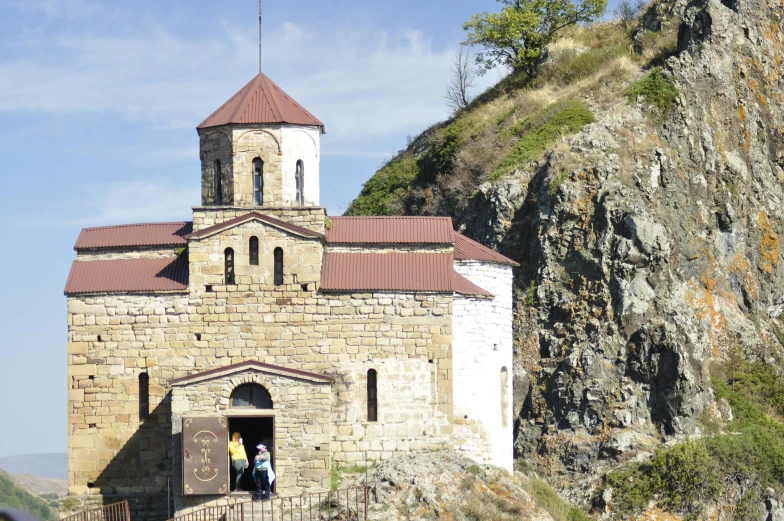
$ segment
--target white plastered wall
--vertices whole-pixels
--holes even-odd
[[[512,327],[512,267],[507,265],[468,261],[455,261],[455,268],[457,272],[494,295],[493,299],[484,299],[456,296],[453,303],[453,378],[455,433],[455,447],[478,462],[492,464],[513,471],[513,425],[512,392],[513,342]]]
[[[283,180],[282,185],[284,206],[292,206],[296,205],[296,189],[295,174],[297,161],[302,159],[304,166],[304,206],[319,206],[319,196],[320,188],[319,184],[320,138],[320,129],[316,127],[292,126],[281,126],[282,151],[282,172]]]

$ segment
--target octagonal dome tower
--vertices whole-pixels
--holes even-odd
[[[261,72],[199,125],[202,184],[202,206],[259,207],[319,207],[319,172],[320,138],[325,125]]]

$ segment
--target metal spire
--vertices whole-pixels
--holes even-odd
[[[259,74],[262,70],[262,0],[259,0]]]

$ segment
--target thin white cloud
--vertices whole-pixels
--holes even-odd
[[[162,127],[192,128],[250,79],[256,70],[258,43],[253,36],[220,20],[223,29],[209,35],[175,34],[148,17],[124,27],[114,35],[88,29],[38,36],[47,39],[53,51],[0,59],[0,112],[108,113],[130,121]],[[332,145],[343,154],[368,154],[367,150],[388,148],[387,140],[418,131],[448,115],[443,94],[450,75],[450,48],[435,48],[432,41],[419,31],[407,31],[395,34],[348,22],[342,26],[331,25],[324,31],[287,22],[265,32],[265,68],[277,83],[326,123]],[[52,13],[90,7],[84,0],[43,0],[36,2],[38,8]],[[41,44],[33,39],[28,43],[32,48]]]
[[[200,204],[200,188],[190,183],[184,186],[166,182],[144,181],[132,181],[124,183],[114,183],[94,187],[77,200],[62,201],[62,209],[77,209],[77,216],[70,218],[26,220],[22,223],[29,226],[76,226],[85,227],[135,223],[189,220],[191,216],[190,207]]]

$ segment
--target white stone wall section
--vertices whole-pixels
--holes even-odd
[[[281,160],[282,178],[282,196],[283,204],[287,206],[294,206],[296,202],[296,189],[295,174],[297,161],[302,160],[304,167],[304,206],[319,206],[320,185],[319,181],[320,139],[320,131],[317,127],[283,126],[281,130],[282,146],[283,151]]]
[[[491,263],[470,261],[455,261],[455,268],[457,272],[494,295],[493,299],[456,296],[453,303],[453,378],[455,433],[455,447],[478,462],[491,464],[513,471],[513,457],[512,364],[513,360],[512,310],[512,266]]]

